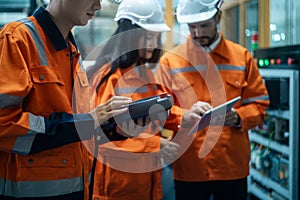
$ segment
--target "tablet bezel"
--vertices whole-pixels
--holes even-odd
[[[209,126],[211,121],[215,118],[219,116],[218,114],[220,114],[224,113],[224,114],[228,111],[232,109],[237,102],[241,99],[241,96],[238,96],[224,103],[217,106],[206,112],[202,115],[200,120],[198,124],[198,131],[201,130],[202,130]]]

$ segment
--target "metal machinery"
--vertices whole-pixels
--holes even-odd
[[[7,23],[13,21],[26,17],[33,12],[33,9],[35,9],[33,2],[35,3],[35,0],[0,0],[0,27],[1,27]]]
[[[299,158],[299,81],[300,59],[300,45],[298,46],[291,46],[263,49],[259,49],[253,52],[260,70],[261,74],[265,82],[270,98],[270,105],[266,113],[266,117],[265,121],[253,129],[249,131],[251,147],[250,175],[248,179],[248,187],[249,193],[263,200],[284,200],[298,200]]]

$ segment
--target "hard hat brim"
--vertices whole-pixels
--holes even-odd
[[[148,31],[157,32],[164,32],[169,31],[171,30],[169,26],[163,23],[161,24],[144,24],[136,23],[140,26]]]
[[[144,24],[139,22],[135,22],[135,24],[136,24],[142,28],[148,31],[157,32],[164,32],[171,31],[170,27],[164,23],[156,24]],[[130,19],[128,20],[135,21],[131,19],[133,18],[127,17],[115,17],[114,20],[117,21],[118,21],[123,18]]]
[[[206,21],[212,18],[216,14],[218,10],[215,8],[211,10],[203,13],[192,14],[188,15],[180,15],[178,12],[177,17],[177,21],[180,23],[194,23]]]

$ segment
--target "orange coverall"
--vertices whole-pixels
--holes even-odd
[[[96,165],[93,200],[130,200],[134,199],[153,200],[160,200],[162,197],[160,158],[157,153],[160,151],[160,137],[156,135],[154,136],[147,133],[141,133],[140,137],[99,145],[98,161]],[[148,81],[139,76],[134,67],[130,67],[125,69],[119,69],[109,77],[107,81],[102,84],[97,93],[95,105],[105,102],[114,95],[128,96],[135,100],[155,95],[161,93],[161,91],[154,82],[152,71],[145,66],[141,66],[140,69],[145,70]],[[98,70],[93,77],[93,85],[97,85],[105,73],[106,69],[111,68],[109,63]]]
[[[175,102],[168,120],[168,129],[180,132],[182,138],[187,138],[188,136],[180,126],[182,113],[198,101],[203,101],[208,102],[215,106],[233,98],[239,96],[243,98],[236,104],[234,108],[241,118],[241,128],[223,126],[225,127],[211,127],[193,134],[191,141],[191,145],[185,150],[180,158],[173,163],[174,176],[175,180],[184,181],[195,181],[228,180],[244,178],[249,174],[250,148],[250,142],[248,136],[248,130],[256,126],[263,120],[265,111],[269,103],[268,94],[255,62],[250,53],[244,48],[224,39],[221,34],[221,40],[219,45],[210,54],[206,53],[193,43],[191,37],[189,36],[186,43],[178,46],[163,55],[160,62],[161,66],[158,68],[157,79],[164,87],[167,92],[173,94]],[[204,154],[200,154],[200,149],[208,146],[209,151]],[[187,145],[179,144],[183,147]]]
[[[84,96],[77,95],[89,92],[87,77],[80,64],[80,54],[77,49],[72,34],[69,34],[70,40],[67,47],[64,39],[53,22],[42,7],[32,16],[20,21],[11,23],[3,27],[0,33],[0,45],[1,49],[0,64],[0,155],[0,196],[18,197],[34,197],[57,196],[85,191],[85,200],[88,199],[88,183],[91,164],[88,158],[88,152],[80,141],[75,125],[75,116],[88,119],[85,129],[87,135],[85,139],[93,138],[94,123],[90,114],[72,115],[79,112],[87,112],[85,106],[71,106],[75,102],[79,103],[85,101]],[[74,99],[72,96],[75,91]]]

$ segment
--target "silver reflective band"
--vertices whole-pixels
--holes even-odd
[[[15,142],[12,151],[12,153],[14,153],[22,155],[28,155],[30,152],[32,145],[33,142],[36,136],[37,135],[30,135],[26,134],[28,135],[20,136],[18,137]]]
[[[25,21],[24,23],[30,32],[31,36],[33,39],[39,55],[40,63],[41,66],[48,66],[48,62],[46,54],[44,47],[44,44],[37,30],[37,29],[32,21]]]
[[[2,189],[0,191],[0,195],[9,196],[17,198],[24,197],[45,197],[49,196],[49,194],[52,196],[57,196],[82,191],[84,183],[83,182],[83,177],[78,177],[74,178],[58,180],[36,181],[22,181],[14,182],[10,180],[6,180],[0,179],[0,188],[3,188],[4,188],[4,192]]]
[[[225,65],[217,65],[218,70],[221,70],[219,71],[223,70],[227,70],[240,71],[245,71],[246,67],[244,66],[239,66]]]
[[[44,134],[46,130],[45,125],[44,117],[38,116],[32,115],[34,114],[29,113],[29,124],[30,132],[29,130],[28,134],[35,134],[33,135],[40,133]]]
[[[246,105],[247,104],[252,103],[259,100],[265,100],[263,101],[269,100],[269,96],[268,95],[265,95],[261,96],[255,97],[244,99],[242,101],[242,105]]]
[[[4,94],[0,94],[0,109],[11,108],[16,108],[21,107],[23,99],[23,97],[19,96],[15,96]]]

